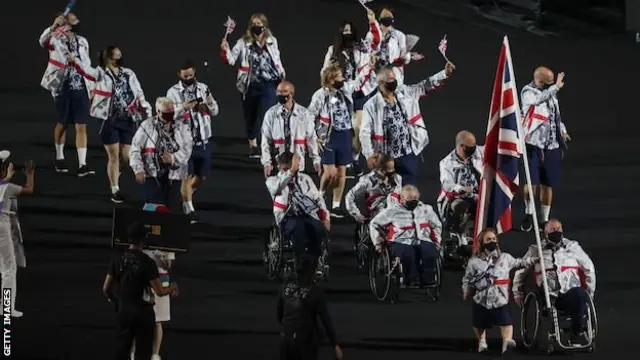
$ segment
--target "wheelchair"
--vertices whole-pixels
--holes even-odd
[[[587,340],[587,344],[571,344],[569,340],[569,336],[571,329],[571,319],[569,314],[556,309],[554,305],[554,297],[551,298],[552,304],[551,309],[547,309],[545,298],[539,290],[528,292],[523,301],[521,315],[521,336],[523,344],[527,350],[541,351],[548,354],[552,354],[558,350],[571,351],[586,351],[591,352],[595,351],[598,326],[597,314],[594,301],[592,297],[588,295],[587,306],[587,311],[584,316],[585,332]]]
[[[369,283],[372,294],[380,301],[384,302],[397,303],[399,299],[399,295],[402,290],[406,288],[405,283],[402,266],[400,259],[392,256],[389,247],[385,244],[380,252],[372,250],[369,262]],[[439,251],[436,264],[435,283],[419,288],[427,291],[427,301],[436,302],[440,299],[440,292],[442,285],[442,259]],[[423,270],[419,267],[419,271]]]
[[[265,270],[268,279],[273,280],[281,279],[285,273],[289,273],[295,270],[295,256],[292,239],[285,238],[279,225],[274,224],[269,228],[263,251],[263,263]],[[318,278],[328,282],[330,271],[330,251],[329,246],[330,240],[327,232],[321,244],[320,253],[318,260],[318,273]]]
[[[374,249],[370,238],[369,231],[369,223],[364,223],[362,224],[358,224],[355,231],[354,242],[354,252],[356,257],[357,267],[358,270],[363,270],[367,268],[368,262]]]
[[[452,263],[457,267],[460,266],[464,270],[466,269],[467,263],[472,253],[474,222],[472,216],[469,215],[465,216],[463,232],[458,232],[453,230],[450,221],[450,214],[440,214],[441,220],[443,223],[442,240],[443,254],[443,258]]]

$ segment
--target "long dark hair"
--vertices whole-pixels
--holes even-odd
[[[350,21],[344,21],[339,28],[337,33],[334,39],[333,46],[332,61],[337,62],[341,69],[345,69],[347,59],[343,53],[343,50],[354,49],[361,47],[359,35],[358,31],[354,23]],[[353,43],[349,45],[344,42],[343,37],[343,32],[346,26],[350,27],[353,39]]]
[[[115,49],[118,49],[118,46],[110,45],[103,50],[98,53],[97,57],[97,61],[100,67],[105,68],[107,65],[108,59],[110,59]]]

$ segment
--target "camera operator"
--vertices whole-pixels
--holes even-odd
[[[177,295],[178,291],[177,285],[173,283],[166,287],[162,286],[156,264],[151,258],[142,251],[147,236],[147,232],[143,224],[135,222],[127,228],[127,234],[130,245],[127,251],[114,259],[110,264],[103,286],[103,292],[108,297],[110,302],[115,302],[117,314],[118,335],[115,360],[129,360],[133,341],[136,343],[135,360],[151,360],[155,324],[154,303],[153,292],[158,296]]]
[[[281,360],[313,360],[318,359],[318,354],[320,338],[320,330],[317,321],[319,317],[324,329],[335,352],[335,357],[339,360],[343,359],[342,349],[337,342],[335,330],[328,311],[326,297],[323,291],[314,283],[314,260],[309,258],[302,258],[297,263],[295,277],[288,278],[278,296],[277,311],[277,317],[281,327]]]

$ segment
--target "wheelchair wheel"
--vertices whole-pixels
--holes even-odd
[[[536,347],[538,342],[538,335],[540,331],[540,319],[542,310],[536,292],[529,292],[524,299],[521,312],[521,336],[524,346],[528,349]]]
[[[369,257],[371,252],[371,246],[369,246],[370,239],[369,234],[369,227],[365,224],[359,224],[356,229],[356,233],[354,250],[356,256],[357,266],[358,270],[365,269]]]
[[[398,289],[397,276],[394,272],[392,261],[388,249],[384,248],[380,253],[376,252],[373,252],[369,262],[369,272],[370,288],[374,296],[380,301],[389,301],[393,302],[397,301]]]
[[[587,305],[587,334],[591,337],[592,343],[589,349],[591,351],[595,351],[595,346],[598,329],[598,323],[597,314],[593,298],[589,295]]]
[[[266,241],[263,256],[263,261],[267,277],[271,280],[276,279],[280,273],[282,269],[284,254],[284,241],[283,236],[278,226],[273,226],[270,230]]]
[[[330,250],[329,245],[330,241],[328,237],[321,243],[321,252],[318,261],[319,262],[318,267],[322,273],[321,277],[323,281],[328,281],[330,276]]]

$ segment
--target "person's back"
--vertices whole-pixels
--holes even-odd
[[[117,297],[119,310],[126,308],[136,308],[145,305],[153,305],[153,299],[151,289],[151,281],[158,278],[157,268],[154,261],[148,255],[137,249],[129,249],[121,255],[116,261],[112,262],[111,268],[109,273],[113,275],[118,285],[115,292]]]

